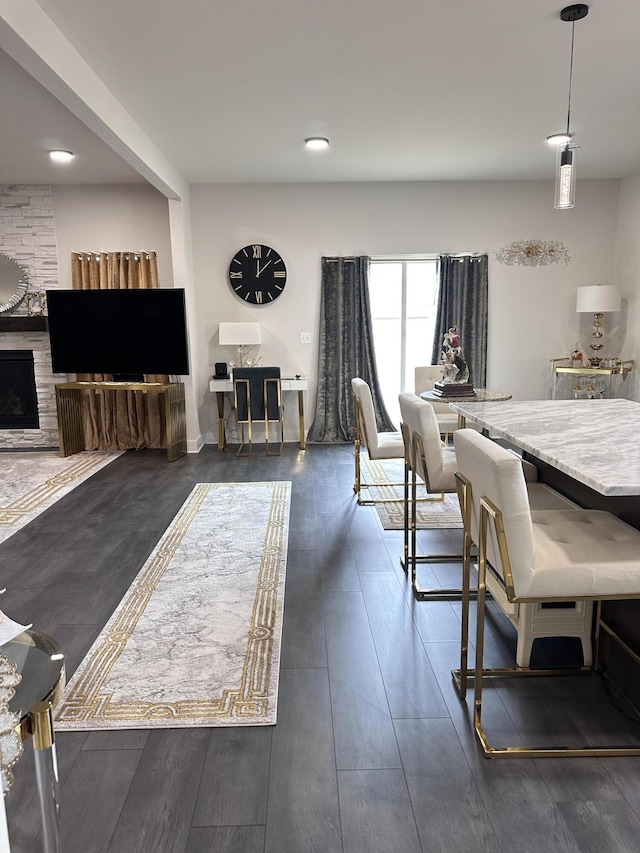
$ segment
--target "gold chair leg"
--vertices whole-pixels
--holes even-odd
[[[417,555],[417,477],[414,469],[412,470],[410,496],[407,502],[406,496],[409,492],[408,485],[405,494],[405,534],[404,538],[405,546],[404,563],[403,567],[406,573],[410,576],[414,598],[420,601],[442,598],[461,597],[462,589],[438,588],[429,589],[419,587],[417,579],[417,565],[425,563],[441,563],[462,560],[463,554],[443,554]],[[441,499],[444,500],[444,492]]]
[[[468,677],[469,618],[471,593],[470,581],[471,569],[471,560],[470,556],[471,546],[470,536],[465,529],[463,544],[462,593],[461,632],[461,643],[460,668],[454,681],[459,697],[465,700],[467,691]],[[477,589],[473,591],[474,597],[477,597]]]
[[[403,553],[400,559],[400,563],[405,573],[408,574],[409,568],[409,479],[410,465],[405,457],[404,471],[403,498]]]
[[[372,506],[376,504],[380,504],[389,503],[394,504],[399,502],[399,498],[395,496],[386,498],[381,497],[371,498],[367,498],[363,497],[362,491],[366,489],[385,488],[390,488],[400,486],[404,486],[404,482],[395,482],[377,481],[367,482],[363,480],[361,459],[360,455],[361,449],[361,445],[359,441],[354,445],[355,463],[355,480],[353,489],[357,496],[358,505],[363,506]],[[440,500],[445,498],[443,496],[432,500]],[[376,472],[370,472],[372,478]],[[371,463],[375,464],[375,460],[370,460]]]
[[[280,429],[281,433],[279,445],[277,451],[269,451],[269,426],[271,421],[265,419],[265,452],[267,456],[281,456],[284,443],[284,431],[282,421],[277,421],[280,425]]]
[[[241,443],[239,449],[236,454],[236,456],[243,457],[248,457],[252,456],[252,436],[251,421],[247,421],[247,429],[248,441],[245,445],[245,424],[241,423]],[[246,446],[247,450],[243,450]]]
[[[485,607],[486,595],[486,560],[481,558],[478,572],[477,595],[477,616],[474,679],[474,727],[486,756],[488,744],[482,726],[481,716],[482,708],[483,668]]]
[[[361,480],[360,457],[360,442],[357,436],[354,440],[354,453],[355,475],[353,489],[357,497],[357,500],[360,505],[361,499]]]
[[[486,620],[486,553],[485,549],[486,535],[486,519],[483,519],[484,530],[481,534],[481,545],[478,566],[476,654],[473,676],[474,686],[473,723],[475,732],[485,758],[532,758],[640,756],[640,746],[620,746],[548,747],[512,746],[498,747],[492,746],[482,723],[482,696],[484,679],[491,676],[504,678],[521,677],[533,677],[567,675],[576,676],[593,675],[597,672],[595,666],[570,669],[532,670],[528,668],[497,668],[483,669],[485,624]],[[454,670],[452,673],[460,694],[466,682],[467,675],[461,670]],[[601,625],[600,614],[600,602],[598,602],[598,611],[596,625],[596,649],[598,641],[597,636]]]

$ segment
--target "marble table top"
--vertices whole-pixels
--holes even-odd
[[[604,495],[640,495],[640,403],[622,399],[608,400],[557,400],[451,403],[451,409],[488,430],[492,436],[501,437]]]

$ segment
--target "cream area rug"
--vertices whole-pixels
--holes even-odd
[[[402,484],[404,480],[404,461],[399,459],[385,460],[371,460],[364,454],[362,460],[362,472],[364,481],[382,484],[375,487],[370,487],[362,494],[378,501],[385,500],[385,503],[378,502],[374,505],[384,529],[394,530],[404,528],[404,517],[403,486],[393,484]],[[443,528],[462,528],[462,521],[457,494],[445,494],[445,501],[421,500],[417,505],[417,525],[418,529]],[[419,481],[417,495],[419,499],[431,498]]]
[[[56,715],[57,730],[88,730],[134,728],[203,727],[275,725],[291,486],[289,482],[197,484],[154,550],[68,685]]]
[[[86,451],[62,458],[54,452],[9,452],[0,452],[0,543],[7,539],[66,494],[123,453],[121,452]]]

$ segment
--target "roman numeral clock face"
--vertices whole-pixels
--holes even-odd
[[[229,272],[229,282],[234,292],[244,301],[256,305],[268,304],[276,300],[282,293],[285,287],[287,274],[284,262],[280,255],[273,249],[265,245],[257,244],[247,246],[237,252],[230,263]]]

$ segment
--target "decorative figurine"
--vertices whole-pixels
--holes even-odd
[[[457,326],[452,326],[445,334],[443,340],[443,349],[441,355],[441,363],[443,367],[443,374],[444,382],[449,383],[468,383],[469,377],[469,369],[464,357],[461,345],[460,337]]]
[[[571,356],[571,366],[574,368],[579,368],[583,366],[584,356],[581,346],[579,342],[575,343],[575,348]]]

